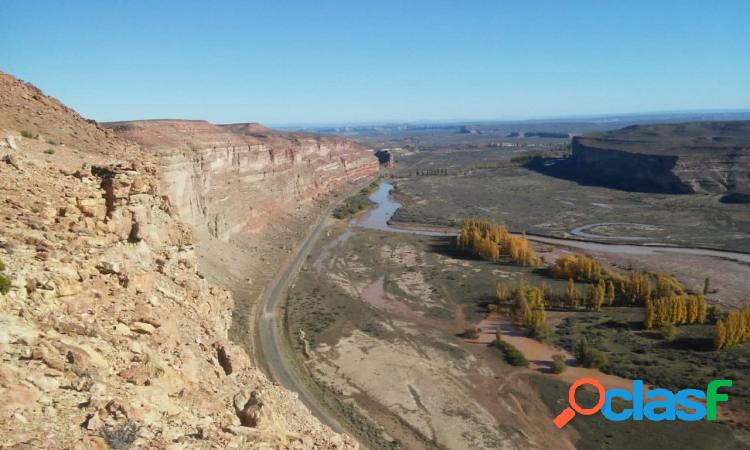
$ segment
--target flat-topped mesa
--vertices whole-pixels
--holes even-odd
[[[106,124],[118,133],[158,153],[160,157],[164,183],[182,218],[212,236],[226,241],[234,232],[259,230],[286,208],[294,208],[300,202],[318,198],[347,183],[363,179],[376,173],[378,169],[377,159],[369,152],[354,142],[339,137],[272,131],[256,123],[217,125],[204,121],[164,120],[121,122]]]
[[[571,164],[582,178],[614,187],[640,191],[651,191],[669,193],[704,193],[725,195],[726,200],[741,198],[750,192],[750,121],[734,121],[730,122],[702,122],[671,124],[636,125],[617,130],[590,134],[573,138]]]

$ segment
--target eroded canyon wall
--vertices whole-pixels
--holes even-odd
[[[367,151],[355,143],[341,138],[293,133],[274,132],[256,124],[215,125],[202,121],[158,120],[108,124],[119,134],[139,143],[159,155],[164,183],[181,217],[211,237],[226,241],[234,234],[259,231],[286,211],[297,208],[300,203],[320,198],[348,182],[356,182],[378,171],[377,160]]]
[[[163,176],[157,155],[83,118],[34,87],[0,72],[0,303],[0,427],[1,448],[351,448],[357,444],[320,424],[293,394],[270,382],[228,334],[234,303],[230,292],[208,281],[197,268],[194,228],[181,220],[180,202],[194,206],[195,218],[225,211],[230,228],[240,222],[229,210],[210,209],[213,199],[196,196],[202,189],[186,187],[186,196],[173,202],[161,179],[176,183],[174,174]],[[219,182],[196,169],[207,164],[186,152],[182,164],[193,172],[184,181],[214,186]],[[224,167],[237,159],[224,159],[225,151],[210,164]]]

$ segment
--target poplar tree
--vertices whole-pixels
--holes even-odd
[[[716,323],[714,328],[713,345],[714,350],[720,350],[726,347],[727,341],[727,332],[726,327],[723,320],[719,319]]]
[[[566,290],[566,300],[568,304],[571,308],[577,308],[579,304],[580,295],[579,291],[574,282],[572,278],[568,278],[568,284]]]
[[[608,282],[607,280],[606,295],[608,305],[612,305],[614,303],[615,297],[615,288],[614,284],[610,279]]]
[[[600,280],[594,289],[593,297],[592,302],[592,308],[596,311],[601,311],[602,306],[604,302],[606,294],[606,289],[604,281]]]

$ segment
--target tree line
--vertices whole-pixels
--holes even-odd
[[[415,176],[448,176],[448,169],[444,168],[438,168],[436,169],[417,169],[415,172]]]
[[[644,324],[647,329],[652,329],[667,324],[677,325],[688,324],[700,324],[705,322],[707,317],[708,305],[704,295],[679,295],[681,296],[665,297],[647,300],[645,307],[645,315]]]

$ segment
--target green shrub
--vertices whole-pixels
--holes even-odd
[[[603,366],[607,361],[606,355],[601,351],[590,346],[587,339],[584,336],[579,342],[576,351],[575,357],[579,365],[589,368],[598,368]]]
[[[22,137],[32,139],[36,139],[38,138],[38,134],[35,134],[27,130],[22,130],[20,133]]]
[[[565,359],[564,355],[560,354],[554,354],[553,357],[552,369],[552,373],[559,374],[565,371],[566,367]]]
[[[372,202],[367,198],[366,194],[361,194],[363,193],[347,198],[342,205],[334,209],[333,216],[338,219],[346,219],[351,217],[368,207]]]
[[[2,260],[0,260],[0,294],[4,295],[8,293],[12,286],[10,279],[2,273],[6,268],[6,266]]]
[[[510,364],[514,366],[521,367],[527,367],[529,364],[528,360],[525,357],[518,349],[511,344],[496,337],[495,341],[493,341],[492,346],[501,350],[504,356],[505,361]]]
[[[481,329],[477,327],[468,327],[464,332],[462,335],[464,338],[469,339],[475,340],[478,339],[481,333]]]
[[[676,336],[676,329],[674,325],[670,322],[666,322],[661,324],[659,328],[663,338],[668,341],[673,341]]]
[[[138,436],[140,426],[136,423],[132,421],[127,422],[119,425],[107,425],[101,430],[100,435],[107,443],[112,450],[127,450],[132,448]]]
[[[0,274],[0,293],[4,295],[8,293],[9,292],[12,285],[10,279],[6,276],[2,274]]]
[[[44,153],[47,154],[51,155],[55,153],[55,150],[53,149],[48,149],[44,150]]]

